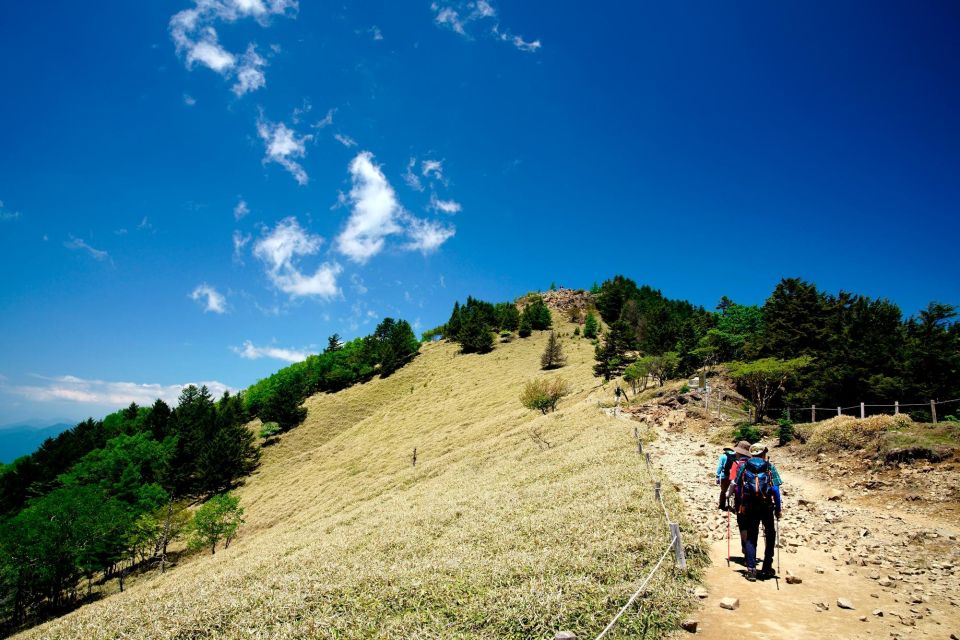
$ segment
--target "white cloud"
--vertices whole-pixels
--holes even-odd
[[[219,22],[231,23],[246,17],[252,17],[262,26],[268,26],[270,16],[280,15],[294,16],[298,9],[297,0],[194,0],[194,7],[177,12],[169,21],[169,30],[178,54],[182,56],[188,69],[199,63],[226,78],[237,78],[232,90],[239,96],[262,87],[265,83],[265,77],[261,69],[267,62],[256,53],[254,44],[249,44],[245,54],[238,56],[221,46],[214,25]]]
[[[206,283],[202,283],[193,290],[189,297],[193,300],[198,301],[205,298],[205,305],[204,312],[213,312],[219,314],[224,314],[227,310],[227,305],[226,298],[213,287]]]
[[[254,91],[265,86],[266,82],[265,75],[261,69],[266,65],[266,60],[257,53],[255,44],[249,44],[236,74],[236,82],[231,89],[238,98],[249,92]]]
[[[271,346],[257,346],[247,339],[242,347],[231,347],[231,350],[242,358],[254,360],[264,358],[269,358],[276,359],[292,363],[303,361],[310,355],[308,352]]]
[[[312,139],[312,135],[297,136],[296,132],[289,128],[284,123],[270,123],[261,116],[257,123],[257,130],[266,147],[266,154],[262,163],[276,162],[289,171],[300,185],[306,185],[309,179],[307,174],[303,168],[294,158],[305,158],[306,150],[305,144]]]
[[[335,109],[329,109],[327,113],[324,118],[318,121],[311,126],[317,129],[322,129],[333,124],[333,116],[335,112]]]
[[[0,201],[0,222],[4,222],[13,221],[19,219],[21,214],[18,212],[10,211],[5,209],[3,201]]]
[[[48,402],[65,400],[85,404],[124,406],[134,402],[140,405],[150,405],[158,398],[175,406],[182,389],[191,384],[198,386],[206,385],[215,398],[227,391],[236,394],[237,390],[217,381],[210,381],[168,385],[128,382],[116,382],[82,378],[67,375],[55,377],[34,376],[44,382],[38,385],[11,386],[6,388],[16,394],[37,402]]]
[[[402,212],[402,208],[398,202],[394,191],[381,170],[373,161],[371,152],[365,151],[358,154],[351,162],[348,169],[352,179],[352,187],[348,197],[352,205],[352,211],[345,228],[337,238],[337,249],[356,263],[363,264],[383,249],[386,237],[402,230],[397,223],[397,216]]]
[[[474,23],[492,24],[489,31],[498,40],[511,44],[519,50],[527,52],[534,52],[542,47],[540,40],[527,41],[505,29],[501,29],[500,24],[497,20],[497,11],[489,0],[437,0],[430,5],[434,13],[434,21],[438,26],[449,29],[469,39],[470,37],[469,26]]]
[[[442,200],[437,197],[436,194],[431,194],[430,207],[435,210],[450,214],[454,214],[459,212],[462,210],[462,206],[459,202],[452,200]]]
[[[371,33],[373,41],[382,41],[384,38],[381,30],[378,26],[374,25],[369,31]]]
[[[355,140],[348,136],[340,133],[334,134],[334,138],[344,146],[348,148],[354,147],[358,144]]]
[[[407,216],[407,226],[406,233],[411,241],[404,247],[409,250],[417,250],[424,254],[428,254],[434,252],[447,240],[455,235],[455,229],[451,226],[442,225],[435,222]]]
[[[265,266],[267,274],[274,286],[293,297],[317,296],[328,299],[340,294],[335,280],[343,268],[338,263],[323,263],[311,277],[301,272],[297,263],[300,257],[317,254],[323,242],[323,238],[308,233],[301,228],[293,216],[279,222],[272,231],[267,232],[255,243],[253,253]]]
[[[419,177],[414,170],[417,162],[416,158],[410,158],[405,172],[403,175],[404,181],[412,188],[418,191],[422,191],[425,190]]]
[[[248,205],[244,199],[240,199],[233,209],[235,220],[239,220],[246,216],[250,212]]]
[[[89,253],[95,260],[102,261],[109,259],[109,254],[105,251],[96,249],[85,242],[84,240],[77,238],[71,236],[70,240],[63,243],[65,247],[71,250],[83,250]]]
[[[244,247],[251,241],[252,236],[248,234],[244,234],[238,230],[234,230],[232,238],[234,250],[233,259],[238,262],[242,262],[241,257]]]
[[[196,99],[194,98],[190,95],[185,93],[184,95],[183,93],[183,101],[185,105],[190,106],[194,106],[196,103]]]
[[[438,180],[443,181],[443,174],[442,161],[432,160],[424,160],[421,164],[421,172],[424,177],[430,178],[431,176]]]
[[[362,279],[358,274],[353,273],[350,278],[351,283],[355,291],[360,295],[365,295],[369,290],[365,285]]]

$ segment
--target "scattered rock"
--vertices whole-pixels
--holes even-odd
[[[695,619],[688,619],[681,622],[681,628],[691,633],[696,633],[697,631],[699,622]]]
[[[837,489],[831,489],[827,494],[827,500],[837,502],[842,500],[844,496],[844,492]]]
[[[704,599],[708,597],[709,593],[707,589],[701,586],[696,588],[694,592],[695,596],[700,599]]]
[[[882,609],[875,609],[871,614],[877,617],[883,617],[883,613]]]
[[[862,615],[858,617],[858,620],[862,622],[866,622],[867,620],[867,616],[863,615]]]
[[[554,635],[554,640],[577,640],[577,635],[569,631],[560,631]]]
[[[802,578],[794,574],[789,569],[786,572],[785,580],[787,584],[802,584]]]
[[[829,604],[824,601],[814,601],[813,603],[815,607],[816,607],[818,611],[827,611],[829,608]]]
[[[825,570],[821,567],[820,568],[819,566],[815,568],[815,572],[818,574],[824,574]]]
[[[842,609],[846,609],[851,610],[855,609],[854,605],[848,599],[842,598],[837,598],[837,606]]]
[[[722,608],[730,610],[736,610],[739,606],[739,599],[732,597],[726,597],[720,600],[719,605]]]

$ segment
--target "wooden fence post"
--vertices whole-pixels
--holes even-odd
[[[680,533],[679,524],[675,523],[670,523],[669,525],[672,537],[675,539],[674,546],[676,563],[681,570],[686,571],[686,562],[685,555]]]
[[[661,482],[657,481],[654,485],[655,494],[655,498],[658,502],[662,502],[661,493]]]
[[[837,414],[838,416],[842,415],[842,411],[841,407],[838,406],[837,409]]]
[[[643,454],[643,450],[642,441],[640,441],[639,438],[637,443],[638,445],[638,454]]]
[[[790,409],[788,406],[786,409],[786,418],[789,422],[790,420]]]
[[[865,403],[861,401],[860,406],[860,418],[863,419],[865,418]]]
[[[932,421],[933,424],[937,424],[936,404],[935,400],[931,400],[930,402]]]
[[[721,410],[723,398],[722,392],[718,389],[717,415],[717,419],[721,418]]]
[[[895,403],[894,407],[895,409],[895,414],[893,415],[899,415],[899,403],[898,399]]]
[[[811,409],[811,423],[814,423],[816,420],[816,406],[812,404]]]
[[[417,459],[417,448],[414,448],[413,451],[412,460],[412,464],[415,468],[416,465]]]
[[[646,454],[645,452],[645,460],[647,468],[649,469],[650,465],[650,455],[648,451]]]

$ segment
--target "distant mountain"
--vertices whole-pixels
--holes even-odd
[[[0,426],[0,462],[5,463],[11,462],[17,458],[31,453],[37,449],[43,441],[75,426],[76,421],[72,422],[64,420],[51,425],[48,421],[30,420],[11,424]]]

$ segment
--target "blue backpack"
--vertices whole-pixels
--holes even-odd
[[[773,497],[773,480],[769,463],[759,458],[750,458],[743,465],[739,481],[741,503],[747,506],[769,503]]]

